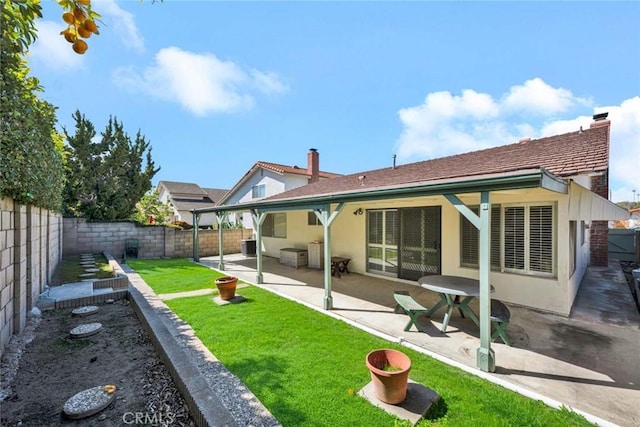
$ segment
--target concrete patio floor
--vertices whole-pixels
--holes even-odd
[[[609,268],[589,267],[569,318],[509,305],[512,315],[507,331],[513,345],[509,347],[500,342],[492,343],[496,359],[496,372],[491,374],[476,370],[476,351],[479,346],[479,330],[471,320],[461,318],[459,313],[453,312],[446,335],[440,332],[443,311],[438,312],[430,319],[422,316],[420,322],[426,332],[403,331],[409,316],[394,313],[393,291],[406,290],[422,305],[430,307],[438,301],[437,295],[416,285],[355,273],[332,278],[333,311],[323,310],[324,287],[322,271],[308,268],[297,269],[279,264],[278,259],[264,257],[263,268],[264,283],[259,286],[364,329],[396,341],[536,399],[541,399],[552,405],[564,404],[600,425],[640,426],[640,318],[618,261],[610,262]],[[224,272],[256,284],[256,259],[235,254],[224,256]],[[200,260],[202,264],[218,268],[219,257],[207,257]],[[477,303],[470,306],[478,313]]]

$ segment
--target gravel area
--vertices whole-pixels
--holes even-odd
[[[39,317],[30,317],[28,324],[22,334],[14,336],[5,350],[0,366],[0,426],[51,426],[66,425],[89,426],[113,426],[129,424],[137,416],[146,421],[145,425],[164,426],[195,426],[184,400],[157,354],[127,300],[101,305],[98,313],[85,317],[71,316],[71,309],[46,311]],[[62,410],[66,401],[77,393],[90,388],[108,384],[116,385],[115,398],[111,404],[97,414],[78,420],[70,420],[63,415]],[[78,325],[89,321],[102,323],[104,329],[91,337],[71,339],[68,332]]]

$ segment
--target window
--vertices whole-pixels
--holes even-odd
[[[286,238],[286,213],[274,213],[270,214],[267,214],[264,220],[262,227],[262,236],[267,237]]]
[[[461,266],[478,268],[479,250],[479,231],[467,218],[460,214],[461,219],[460,223],[461,229],[460,262]],[[490,256],[492,269],[499,269],[501,257],[501,210],[500,205],[492,205],[491,212],[491,241]],[[479,206],[469,207],[475,214],[479,214]]]
[[[319,219],[313,211],[309,212],[308,213],[308,224],[309,226],[322,225],[322,224]]]
[[[587,227],[586,223],[583,219],[580,223],[580,246],[584,245],[585,243],[585,231]]]
[[[252,187],[252,197],[253,199],[264,198],[265,196],[265,186],[266,185],[263,184]]]
[[[555,231],[554,206],[550,204],[542,205],[492,206],[491,219],[491,241],[490,256],[492,268],[528,273],[544,273],[553,274],[555,262]],[[461,213],[461,229],[460,262],[462,266],[478,268],[478,254],[479,232]],[[474,212],[478,213],[478,207],[471,207]]]
[[[569,258],[570,262],[569,269],[569,276],[571,277],[575,271],[576,261],[576,243],[577,225],[577,221],[569,221]]]

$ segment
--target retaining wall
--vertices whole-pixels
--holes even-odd
[[[64,255],[105,252],[110,253],[119,260],[123,256],[126,239],[137,239],[139,243],[138,257],[143,258],[156,258],[160,257],[181,258],[193,256],[193,231],[161,226],[140,226],[133,222],[88,222],[82,218],[64,218],[63,237]],[[224,229],[223,233],[224,253],[241,253],[241,241],[252,236],[253,231],[245,229]],[[199,256],[219,255],[218,230],[198,230]]]
[[[12,335],[20,333],[25,327],[27,314],[35,305],[40,294],[49,283],[62,256],[62,219],[60,215],[37,207],[20,205],[9,198],[0,198],[0,357],[3,352]]]

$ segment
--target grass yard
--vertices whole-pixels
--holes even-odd
[[[194,263],[186,259],[154,259],[150,260],[128,259],[127,264],[143,277],[145,281],[154,291],[157,295],[162,294],[189,291],[210,288],[215,288],[214,280],[225,275],[219,272]]]
[[[443,398],[418,425],[459,426],[572,426],[590,425],[584,418],[566,410],[555,410],[538,401],[529,399],[424,355],[373,336],[342,322],[256,287],[242,288],[241,294],[248,299],[248,303],[217,306],[209,296],[182,298],[166,301],[167,305],[181,318],[192,326],[198,336],[225,366],[242,380],[284,426],[383,426],[404,425],[398,420],[359,397],[356,392],[371,380],[364,361],[367,352],[377,348],[396,348],[406,353],[412,360],[411,378],[437,391]],[[181,271],[187,261],[164,261],[166,269],[157,264],[152,268],[145,268],[146,261],[137,261],[136,269],[146,281],[155,279],[146,272],[161,269],[165,271],[163,279],[171,282],[181,290],[190,285]]]

